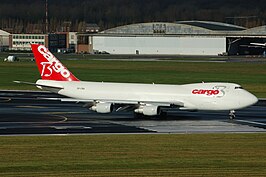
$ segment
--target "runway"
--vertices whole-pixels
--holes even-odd
[[[266,132],[266,105],[264,101],[261,101],[256,105],[236,112],[236,120],[228,120],[228,112],[197,112],[175,111],[169,112],[169,115],[163,119],[159,119],[155,117],[151,117],[142,119],[137,119],[133,117],[133,113],[127,112],[117,112],[110,114],[101,114],[89,111],[88,109],[84,108],[82,104],[71,103],[42,99],[45,98],[58,98],[58,95],[46,92],[18,91],[0,91],[0,135],[52,135],[57,134],[61,135],[74,134],[92,134],[115,133],[218,133],[234,133],[239,132],[243,133],[252,132]]]

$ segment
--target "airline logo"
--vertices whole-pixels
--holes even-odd
[[[218,86],[215,86],[211,89],[193,89],[192,92],[193,95],[200,95],[211,96],[215,97],[220,98],[224,96],[225,96],[226,93],[225,88],[226,90],[226,86],[220,85],[216,85]]]
[[[192,89],[192,94],[196,94],[194,95],[198,94],[200,95],[215,96],[217,95],[221,92],[219,90],[213,89],[209,90],[203,89],[194,89],[193,91]]]
[[[39,47],[38,45],[38,50],[48,62],[41,62],[42,67],[41,76],[49,77],[50,76],[54,73],[52,72],[60,73],[62,77],[66,78],[70,77],[70,72],[57,60],[51,52],[49,52],[47,48],[41,45]]]

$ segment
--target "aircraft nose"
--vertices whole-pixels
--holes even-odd
[[[246,105],[246,106],[250,106],[253,105],[258,102],[258,98],[252,94],[248,92],[247,93],[245,97],[243,97],[243,98]]]
[[[251,98],[251,103],[252,105],[257,103],[258,102],[258,98],[252,94],[250,95],[252,95]]]

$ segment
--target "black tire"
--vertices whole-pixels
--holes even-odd
[[[166,119],[167,117],[167,112],[163,111],[160,111],[159,115],[158,116],[159,119]]]
[[[144,119],[145,117],[146,116],[140,113],[135,113],[134,111],[134,118],[137,119]]]

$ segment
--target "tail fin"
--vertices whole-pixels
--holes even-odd
[[[47,80],[64,81],[80,81],[58,60],[45,46],[37,44],[31,44],[31,46],[39,71],[43,80]]]

